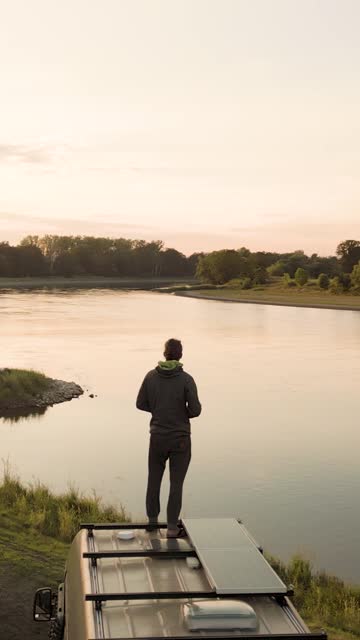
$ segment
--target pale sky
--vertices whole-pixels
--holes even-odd
[[[185,253],[228,247],[286,251],[302,248],[309,253],[333,254],[339,241],[360,236],[360,0],[0,0],[0,239],[15,243],[28,234],[82,234],[162,240]]]

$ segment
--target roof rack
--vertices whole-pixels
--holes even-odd
[[[211,635],[211,640],[233,640],[237,638],[240,640],[327,640],[327,632],[322,631],[318,632],[285,634],[254,634],[252,633],[247,635],[242,633],[240,637],[233,634],[221,634]],[[166,640],[198,640],[202,636],[189,634],[185,636],[167,636]],[[145,636],[143,637],[137,637],[136,640],[164,640],[164,637]],[[118,637],[120,638],[113,638],[113,640],[134,640],[134,638]],[[88,640],[103,640],[100,638],[92,638]]]
[[[167,529],[167,523],[161,522],[155,525],[151,525],[148,523],[80,523],[80,529],[87,529],[89,533],[95,530],[122,530],[120,529],[129,530],[133,530],[135,529],[140,530],[163,529]],[[182,525],[181,520],[178,524]]]
[[[145,592],[99,593],[85,594],[85,600],[90,601],[94,601],[98,606],[103,601],[152,600],[165,599],[171,600],[182,599],[234,599],[238,594],[242,597],[250,597],[254,595],[258,597],[274,597],[282,599],[285,596],[290,596],[294,595],[293,589],[288,589],[286,593],[280,592],[275,592],[271,593],[267,592],[254,594],[253,592],[237,594],[218,594],[215,590],[207,591],[156,591]]]
[[[226,518],[217,520],[211,529],[208,524],[210,519],[184,519],[181,523],[187,535],[187,539],[162,539],[159,544],[152,536],[146,543],[150,548],[138,548],[95,550],[96,541],[94,531],[127,530],[150,531],[167,528],[167,524],[162,522],[153,527],[145,523],[82,523],[79,528],[88,530],[88,551],[82,552],[82,557],[89,560],[96,572],[97,561],[102,559],[119,558],[184,559],[194,557],[198,559],[206,574],[210,588],[205,590],[190,590],[102,592],[84,593],[85,601],[92,602],[96,611],[101,615],[102,604],[109,601],[117,602],[149,601],[209,599],[271,598],[277,602],[284,612],[293,608],[287,597],[295,595],[292,585],[286,586],[272,569],[263,556],[261,548],[240,521]],[[325,631],[309,632],[295,617],[293,623],[297,633],[241,634],[238,640],[304,640],[328,640]],[[183,635],[167,635],[166,640],[199,640],[199,633]],[[211,632],[211,640],[234,640],[234,634]],[[235,558],[235,562],[226,565],[229,573],[224,576],[218,566],[231,557]],[[136,640],[163,640],[163,636],[137,636]],[[247,580],[251,567],[255,567],[254,580]],[[119,637],[112,640],[134,640],[135,637]],[[237,580],[241,560],[244,572],[240,572],[241,581]],[[95,637],[88,640],[101,640]],[[286,616],[291,617],[291,610]],[[236,564],[236,557],[240,559]]]

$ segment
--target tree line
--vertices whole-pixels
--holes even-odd
[[[41,236],[32,235],[26,237],[16,246],[12,246],[7,242],[0,242],[0,277],[62,276],[69,277],[83,275],[106,276],[133,276],[144,277],[191,276],[195,274],[199,254],[194,254],[189,257],[172,248],[165,248],[162,241],[151,241],[107,238],[86,236],[69,236],[49,235]]]
[[[83,275],[108,276],[167,277],[187,277],[196,276],[202,281],[214,284],[224,284],[235,277],[251,284],[265,284],[271,276],[281,276],[287,282],[293,281],[298,271],[297,280],[306,278],[322,278],[323,284],[337,277],[340,285],[346,288],[346,283],[351,281],[351,274],[360,261],[360,241],[348,240],[341,242],[336,249],[336,255],[324,257],[315,253],[308,257],[302,250],[286,253],[260,251],[252,252],[244,247],[237,250],[223,250],[206,253],[194,253],[188,257],[173,248],[166,248],[161,240],[150,241],[86,236],[28,235],[16,246],[12,246],[7,242],[0,242],[0,277],[62,276],[69,277]],[[299,269],[306,272],[299,277]]]
[[[301,249],[291,253],[280,254],[272,252],[252,252],[244,247],[238,250],[221,250],[199,256],[196,271],[197,277],[204,282],[220,285],[236,279],[238,285],[247,288],[256,285],[268,283],[272,277],[282,277],[284,284],[288,286],[296,285],[304,286],[310,278],[317,279],[320,288],[325,289],[329,288],[336,293],[360,287],[360,241],[352,240],[347,240],[340,243],[337,247],[335,256],[322,257],[315,253],[308,257]]]

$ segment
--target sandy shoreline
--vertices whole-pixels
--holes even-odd
[[[347,311],[353,311],[360,312],[360,306],[343,305],[339,304],[330,305],[326,303],[322,304],[309,303],[305,302],[276,301],[242,298],[229,298],[206,295],[199,293],[184,291],[181,291],[173,293],[176,295],[191,298],[230,303],[240,303],[273,306],[282,306],[289,307],[308,308]]]

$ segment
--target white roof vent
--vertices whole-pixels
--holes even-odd
[[[258,623],[256,614],[253,608],[245,602],[238,600],[212,600],[208,601],[202,601],[183,605],[183,611],[185,623],[189,631],[204,630],[232,630],[236,629],[245,630],[253,630],[257,628]]]

